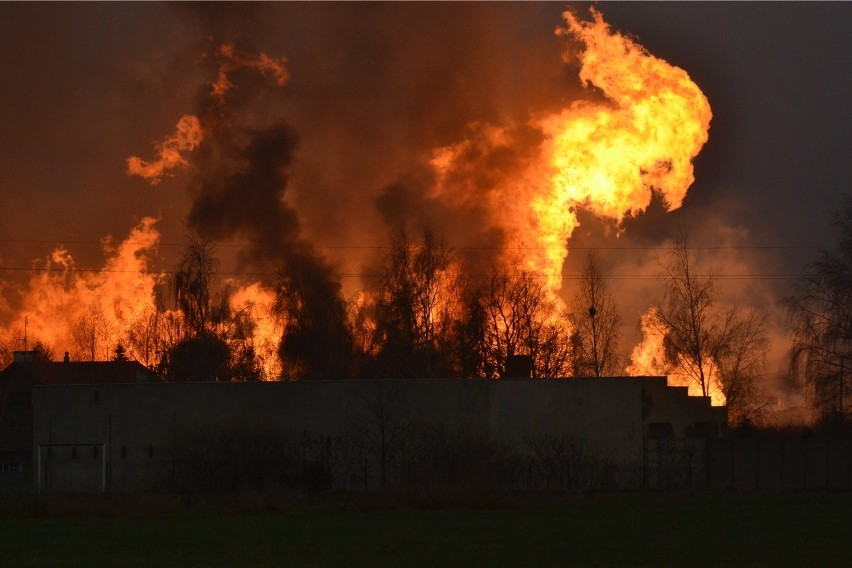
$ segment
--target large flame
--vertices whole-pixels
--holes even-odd
[[[439,178],[434,195],[455,202],[464,201],[466,194],[479,200],[478,206],[490,209],[490,218],[504,229],[512,246],[504,253],[509,264],[518,263],[537,273],[545,275],[554,291],[561,286],[561,268],[568,253],[567,242],[577,224],[576,209],[580,207],[617,222],[646,209],[656,191],[670,210],[679,207],[693,179],[692,161],[707,140],[712,111],[706,98],[685,71],[647,53],[645,49],[628,38],[611,30],[598,12],[592,10],[593,22],[580,21],[570,11],[564,14],[568,27],[557,30],[558,34],[570,36],[582,44],[580,77],[585,85],[595,87],[605,96],[605,101],[577,101],[560,112],[533,120],[530,126],[544,134],[538,151],[518,156],[511,175],[491,180],[466,176],[471,187],[486,182],[495,188],[484,200],[475,187],[460,193],[459,180],[465,178],[470,155],[485,156],[492,150],[517,145],[514,129],[487,125],[473,125],[471,138],[437,151],[431,163]]]
[[[103,268],[97,271],[82,271],[77,268],[69,252],[63,247],[56,248],[36,271],[22,297],[19,312],[9,328],[23,330],[26,317],[29,336],[37,338],[55,350],[68,351],[77,358],[109,359],[112,350],[125,338],[130,327],[148,312],[155,309],[154,287],[162,275],[149,267],[149,259],[159,240],[154,218],[145,217],[130,233],[126,239],[115,248],[107,247],[108,258]]]
[[[178,338],[169,336],[169,326],[180,325],[180,313],[157,305],[155,287],[166,279],[166,274],[151,267],[160,236],[155,218],[145,217],[132,229],[126,239],[115,247],[105,241],[106,262],[100,270],[81,270],[67,249],[59,247],[35,267],[35,273],[22,293],[20,307],[8,328],[3,331],[3,344],[19,344],[24,329],[31,340],[38,340],[59,355],[66,351],[73,360],[105,360],[113,358],[118,344],[123,347],[127,356],[155,368],[164,351]],[[235,314],[244,313],[251,324],[248,332],[260,365],[262,379],[276,380],[280,373],[277,348],[281,332],[271,311],[275,294],[258,283],[246,285],[231,281],[230,306]]]

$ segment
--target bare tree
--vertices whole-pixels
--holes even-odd
[[[490,356],[492,346],[488,342],[486,335],[488,320],[486,296],[487,292],[486,287],[478,284],[476,280],[470,278],[464,287],[464,294],[462,299],[459,317],[456,321],[454,333],[457,371],[458,375],[464,378],[499,377],[500,375],[495,358]]]
[[[387,376],[429,378],[450,373],[450,338],[453,327],[453,318],[458,309],[453,255],[448,247],[427,226],[420,241],[413,244],[404,230],[392,243],[390,254],[385,261],[383,279],[375,306],[377,355],[378,365]]]
[[[179,318],[173,312],[162,314],[151,314],[148,321],[141,321],[135,338],[139,348],[149,356],[153,334],[154,346],[162,345],[163,351],[159,367],[168,380],[207,381],[254,380],[259,376],[255,352],[249,341],[251,336],[247,330],[246,314],[234,312],[230,306],[231,286],[220,286],[217,281],[218,260],[213,254],[211,241],[191,232],[172,281],[175,305],[179,312]]]
[[[711,275],[699,276],[694,271],[686,234],[681,234],[665,266],[667,277],[663,303],[659,311],[659,318],[665,329],[665,346],[668,356],[682,366],[684,370],[700,388],[703,396],[710,396],[716,369],[715,363],[724,349],[733,323],[733,312],[723,313],[719,311],[715,282]]]
[[[566,316],[550,296],[549,292],[541,281],[527,271],[510,272],[504,269],[493,270],[483,291],[477,295],[481,304],[482,327],[480,339],[483,356],[481,371],[484,377],[494,378],[507,376],[509,360],[518,355],[529,356],[532,362],[532,378],[567,376],[571,366],[571,346]]]
[[[254,382],[262,380],[264,376],[264,372],[260,362],[254,340],[254,331],[256,323],[252,316],[253,304],[250,304],[232,315],[232,322],[228,336],[230,340],[230,359],[229,363],[230,375],[230,380],[234,382]]]
[[[767,342],[764,332],[765,316],[754,310],[750,310],[733,324],[728,345],[718,363],[729,413],[729,423],[736,424],[745,422],[758,423],[771,403],[771,398],[764,392],[761,377],[765,365]]]
[[[713,274],[696,274],[688,243],[688,235],[684,233],[679,237],[666,265],[667,277],[663,304],[658,311],[667,359],[699,387],[703,396],[711,396],[716,388],[721,389],[729,407],[729,421],[736,422],[747,417],[754,420],[766,403],[759,380],[766,352],[766,342],[764,334],[764,319],[751,310],[742,311],[735,306],[725,308],[719,298]]]
[[[618,352],[618,344],[621,322],[615,301],[600,271],[599,262],[594,254],[590,253],[586,258],[579,288],[575,294],[570,307],[569,319],[573,327],[574,375],[599,377],[620,373],[622,366],[622,362]]]
[[[852,197],[846,197],[841,214],[834,220],[840,236],[835,251],[822,251],[820,259],[811,265],[809,273],[794,289],[794,294],[784,300],[792,323],[793,341],[789,357],[791,372],[795,377],[802,379],[808,388],[809,401],[819,419],[828,422],[846,421],[852,413],[852,341]]]
[[[108,321],[100,309],[93,307],[85,314],[78,318],[72,331],[73,346],[78,359],[93,361],[106,359],[109,352],[110,331]]]
[[[217,273],[219,265],[218,260],[213,254],[211,241],[195,233],[188,233],[187,242],[173,278],[173,290],[176,303],[183,315],[189,336],[198,336],[210,332],[212,327],[227,317],[229,311],[227,298],[217,292]]]
[[[165,339],[163,333],[163,325],[165,316],[160,309],[151,308],[144,311],[128,328],[126,339],[127,344],[126,348],[131,358],[138,361],[149,369],[155,369],[160,359],[164,346]]]

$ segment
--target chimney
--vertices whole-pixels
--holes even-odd
[[[69,352],[66,351],[64,354],[64,359],[62,360],[66,363],[69,363],[70,361]]]
[[[506,372],[503,378],[522,379],[530,379],[532,372],[532,357],[529,355],[512,355],[507,358],[506,365]]]

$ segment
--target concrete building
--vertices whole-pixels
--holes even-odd
[[[37,360],[33,351],[17,351],[11,364],[0,372],[0,493],[31,491],[33,476],[33,436],[32,391],[35,386],[57,386],[87,383],[122,384],[153,380],[153,375],[143,366],[136,361],[72,362],[67,359],[61,362]]]
[[[556,448],[583,448],[606,466],[612,487],[641,487],[658,482],[662,441],[652,448],[657,454],[646,456],[651,440],[683,441],[718,436],[726,421],[726,408],[711,407],[707,398],[688,397],[685,388],[667,387],[665,377],[469,380],[314,381],[266,383],[160,383],[45,385],[32,388],[32,450],[35,467],[32,476],[36,491],[120,492],[150,489],[174,481],[182,466],[176,449],[199,433],[253,424],[291,439],[309,436],[331,448],[339,440],[349,439],[362,451],[339,469],[364,469],[360,477],[339,476],[341,487],[356,483],[368,488],[376,486],[380,460],[384,479],[384,450],[378,451],[377,442],[416,436],[416,432],[433,431],[488,439],[520,456],[533,454],[546,441]]]

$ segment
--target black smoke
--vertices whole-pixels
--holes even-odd
[[[289,178],[288,169],[292,161],[297,142],[295,131],[286,124],[280,123],[260,131],[242,130],[235,134],[229,131],[218,133],[205,143],[196,162],[198,177],[193,187],[194,198],[187,219],[188,226],[208,238],[220,241],[237,237],[245,244],[240,255],[240,264],[248,267],[263,268],[270,262],[280,261],[294,246],[305,247],[305,243],[300,242],[298,214],[283,201]]]

